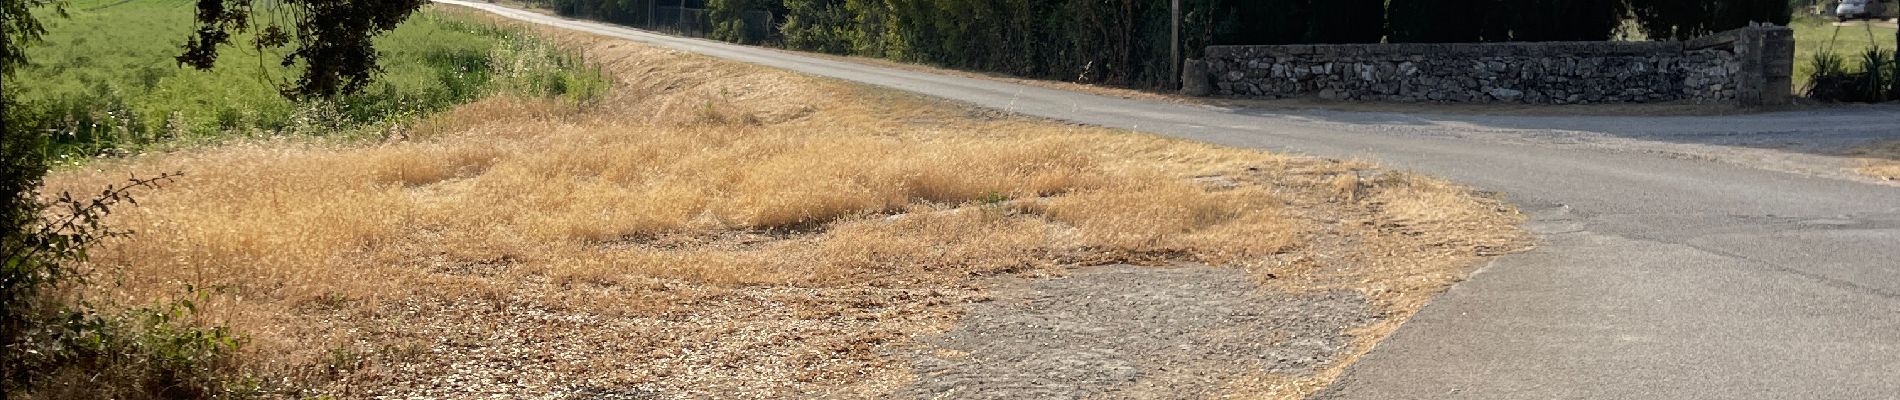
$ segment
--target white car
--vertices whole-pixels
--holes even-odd
[[[1855,19],[1875,19],[1880,18],[1884,12],[1884,5],[1874,0],[1841,0],[1835,11],[1836,16],[1843,21]]]

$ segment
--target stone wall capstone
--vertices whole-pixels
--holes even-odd
[[[1586,42],[1228,46],[1208,47],[1200,66],[1208,72],[1202,77],[1213,80],[1212,95],[1259,98],[1318,97],[1322,99],[1409,102],[1558,104],[1641,103],[1686,100],[1700,103],[1757,104],[1786,104],[1791,93],[1787,77],[1792,75],[1792,34],[1786,27],[1754,26],[1681,42]]]

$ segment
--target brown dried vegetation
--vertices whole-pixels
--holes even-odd
[[[176,295],[185,284],[213,290],[204,317],[247,334],[247,366],[271,385],[350,397],[379,395],[559,397],[578,394],[657,392],[691,397],[870,396],[906,381],[905,365],[893,350],[954,323],[958,303],[984,299],[979,277],[997,274],[1060,275],[1065,268],[1091,264],[1197,262],[1243,266],[1269,285],[1295,290],[1360,289],[1371,295],[1386,318],[1360,331],[1366,351],[1431,296],[1464,276],[1483,253],[1521,247],[1517,215],[1499,202],[1432,179],[1375,170],[1367,164],[1292,157],[986,113],[899,94],[579,34],[548,31],[603,64],[617,79],[609,98],[588,108],[506,96],[473,103],[415,127],[405,139],[369,144],[269,141],[155,155],[56,174],[49,190],[92,188],[135,172],[183,170],[189,175],[112,221],[140,234],[99,250],[95,266],[123,278],[96,293],[137,303]],[[1268,377],[1234,384],[1235,390],[1285,397],[1309,393],[1337,374],[1343,362],[1309,377]]]
[[[1888,141],[1871,144],[1850,150],[1846,155],[1859,159],[1861,164],[1855,171],[1867,176],[1889,181],[1900,181],[1900,141]]]

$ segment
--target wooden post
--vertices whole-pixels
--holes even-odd
[[[1172,89],[1180,89],[1182,73],[1181,35],[1181,0],[1171,0],[1171,13],[1172,17],[1171,40],[1170,76],[1169,81],[1173,82]]]

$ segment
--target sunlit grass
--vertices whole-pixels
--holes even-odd
[[[49,26],[45,42],[28,50],[33,63],[5,83],[10,97],[22,103],[9,116],[25,116],[30,126],[55,132],[55,152],[72,157],[222,140],[233,136],[257,136],[289,133],[330,136],[360,134],[502,91],[562,95],[577,99],[597,95],[604,86],[598,72],[582,64],[575,53],[550,46],[520,32],[432,11],[423,12],[377,41],[383,71],[363,94],[329,101],[299,104],[286,99],[278,91],[298,75],[298,67],[281,65],[284,49],[252,49],[247,35],[236,37],[215,68],[202,72],[174,62],[192,28],[193,2],[185,0],[151,0],[131,1],[79,0],[68,4],[69,19],[46,15]]]
[[[1789,25],[1795,30],[1796,48],[1794,71],[1794,89],[1799,93],[1806,85],[1813,71],[1812,59],[1815,54],[1825,51],[1840,55],[1847,60],[1849,70],[1857,70],[1863,51],[1872,47],[1890,50],[1896,49],[1895,28],[1876,26],[1871,22],[1859,21],[1851,22],[1844,26],[1836,26],[1834,21],[1815,17],[1799,17]]]

